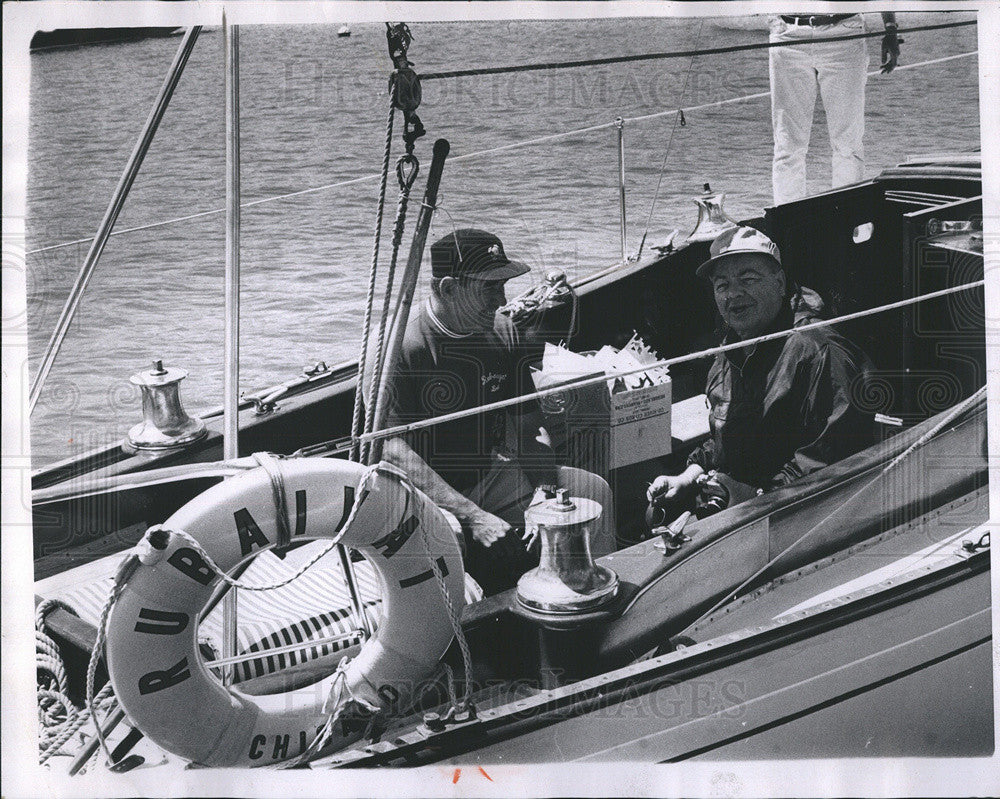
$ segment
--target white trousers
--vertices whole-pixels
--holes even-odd
[[[864,180],[863,140],[865,107],[864,94],[868,63],[867,39],[851,41],[779,47],[768,50],[774,147],[772,174],[774,201],[778,205],[807,195],[806,176],[806,159],[818,87],[826,116],[832,151],[832,183],[834,187]],[[771,20],[770,42],[809,41],[816,39],[862,33],[866,30],[862,18],[856,15],[837,23],[815,27],[789,24],[777,17]]]

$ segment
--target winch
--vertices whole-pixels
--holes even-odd
[[[536,527],[541,539],[540,565],[521,577],[517,586],[517,601],[537,613],[569,614],[592,610],[614,599],[618,589],[618,577],[613,571],[594,562],[590,548],[590,541],[593,524],[601,516],[603,509],[599,503],[585,498],[569,497],[567,489],[558,489],[554,498],[546,499],[528,508],[525,514],[525,526]]]
[[[166,451],[185,446],[204,437],[208,433],[203,421],[189,417],[182,407],[179,395],[179,383],[188,375],[185,370],[177,368],[164,368],[162,360],[154,360],[151,369],[133,374],[129,381],[141,389],[144,421],[131,428],[121,447],[127,452],[146,451]]]

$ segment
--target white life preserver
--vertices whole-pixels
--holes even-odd
[[[343,671],[311,686],[280,695],[250,696],[225,686],[206,668],[198,649],[197,622],[220,579],[183,535],[171,532],[165,548],[144,557],[126,581],[108,617],[106,651],[110,679],[119,702],[136,727],[164,749],[194,763],[207,766],[260,766],[295,757],[311,747],[334,708],[324,706],[335,687],[342,703],[353,697],[383,710],[404,709],[421,683],[432,672],[453,638],[452,622],[431,562],[433,557],[445,579],[455,614],[464,605],[462,561],[458,541],[437,506],[389,470],[368,470],[362,465],[340,460],[304,459],[281,462],[292,540],[333,539],[362,552],[378,573],[382,587],[382,620],[375,634]],[[278,524],[270,475],[261,467],[212,487],[174,513],[161,527],[167,531],[185,531],[225,572],[276,543]],[[335,724],[323,752],[333,751],[361,738],[356,725]],[[357,514],[346,524],[355,504]]]

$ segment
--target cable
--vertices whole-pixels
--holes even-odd
[[[826,320],[822,320],[750,339],[723,345],[648,364],[619,373],[615,376],[626,377],[654,369],[660,369],[776,339],[788,337],[792,334],[825,327],[904,307],[928,300],[984,286],[985,279],[906,299]],[[584,387],[606,383],[608,377],[602,374],[473,408],[377,431],[360,436],[362,440],[374,440],[394,437],[402,434],[498,409],[511,407],[545,397]]]
[[[653,198],[651,203],[644,230],[637,253],[636,260],[641,257],[644,245],[648,235],[650,225],[660,190],[665,169],[678,124],[682,116],[680,113],[675,113],[675,117],[664,153]],[[695,56],[692,56],[686,72],[680,96],[681,102],[684,99],[695,60]],[[703,18],[700,23],[695,43],[696,47],[700,40],[704,22]]]
[[[378,174],[370,174],[361,177],[345,180],[283,194],[271,196],[241,203],[240,208],[245,209],[271,202],[356,184],[378,178]],[[211,210],[119,230],[112,231],[109,235],[114,236],[151,229],[170,224],[225,213],[225,207]],[[27,251],[27,255],[49,251],[90,242],[93,237],[87,237],[57,244],[45,246]]]
[[[215,463],[193,464],[186,467],[167,467],[140,473],[109,478],[98,478],[87,482],[87,486],[74,493],[65,493],[61,485],[36,490],[41,498],[33,501],[38,504],[73,500],[108,491],[126,490],[185,479],[183,469],[193,470],[190,477],[223,476],[254,468],[254,464],[237,466],[235,461],[222,461]],[[753,343],[784,337],[794,332],[827,326],[895,309],[927,300],[983,286],[985,281],[981,280],[832,319],[819,321],[743,342],[715,347],[647,365],[621,374],[627,376],[651,369],[666,367],[715,355]],[[379,438],[386,438],[492,410],[509,407],[569,390],[598,384],[608,379],[602,376],[587,379],[474,408],[362,435],[361,440],[373,441]],[[333,439],[328,447],[310,454],[329,456],[343,454],[350,449],[333,445],[342,439]]]
[[[684,112],[688,112],[708,109],[750,100],[759,99],[770,96],[771,92],[767,91],[706,103],[701,105],[668,110],[634,117],[625,118],[626,123],[644,122]],[[894,72],[898,72],[925,66],[937,64],[968,57],[979,54],[977,50],[895,67]],[[881,70],[874,70],[867,73],[868,77],[873,77],[881,74]]]
[[[365,430],[365,411],[363,407],[364,384],[367,353],[371,331],[372,314],[376,289],[378,258],[379,254],[392,140],[393,124],[396,106],[392,96],[395,85],[395,74],[390,83],[389,109],[386,123],[382,164],[372,253],[366,297],[362,331],[362,339],[357,370],[357,385],[354,398],[352,417],[351,437],[352,443],[350,459],[360,463],[364,449],[357,441],[358,435]]]
[[[790,42],[769,42],[682,51],[674,51],[563,62],[551,62],[501,67],[481,68],[422,74],[421,78],[425,81],[459,77],[502,74],[637,62],[641,61],[723,54],[788,46],[797,46],[804,43],[797,41]],[[898,34],[929,31],[976,25],[976,20],[965,21],[898,29]],[[866,33],[814,39],[809,40],[809,44],[846,41],[884,36],[884,32],[866,32]]]
[[[600,131],[615,127],[612,121],[546,135],[452,157],[451,162],[471,160],[484,156],[535,145],[588,133]],[[241,208],[246,208],[379,179],[380,175],[374,173],[356,178],[330,183],[293,192],[261,198],[241,204]],[[684,112],[698,111],[770,96],[770,92],[761,92],[683,108],[624,118],[625,123],[644,122]],[[114,231],[109,236],[115,236],[152,229],[176,223],[223,213],[225,208],[211,210]],[[979,54],[977,50],[959,54],[896,67],[895,72],[942,63]],[[26,251],[26,256],[91,242],[92,237],[88,237],[45,246]],[[879,75],[881,71],[875,70],[869,76]]]

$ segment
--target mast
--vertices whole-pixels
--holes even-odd
[[[224,460],[238,458],[238,412],[240,273],[240,130],[239,107],[239,25],[227,25],[223,11],[223,36],[225,57],[226,203],[225,278],[225,304],[224,447]]]
[[[224,461],[238,458],[239,351],[240,267],[240,130],[239,107],[239,25],[228,25],[223,11],[223,41],[225,66],[226,198],[225,291],[224,411],[223,438]],[[233,657],[238,649],[237,592],[235,588],[226,593],[223,606],[223,658]],[[228,683],[233,672],[230,666],[223,668],[224,682]]]

